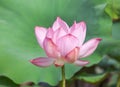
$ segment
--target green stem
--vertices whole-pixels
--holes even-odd
[[[62,71],[62,87],[66,87],[66,83],[65,76],[65,66],[64,65],[61,67]]]

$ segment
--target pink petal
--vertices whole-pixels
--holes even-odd
[[[82,58],[86,57],[90,55],[94,52],[98,45],[101,40],[100,38],[95,38],[93,39],[92,39],[87,42],[81,47],[80,52],[80,58]]]
[[[62,28],[60,28],[54,32],[54,36],[53,39],[52,39],[55,44],[57,40],[61,37],[66,35],[67,34],[65,30]]]
[[[57,40],[57,45],[58,49],[63,57],[64,56],[65,56],[76,47],[78,46],[78,42],[77,38],[69,34],[67,35],[66,35]]]
[[[46,36],[48,38],[53,38],[54,32],[52,28],[48,28]]]
[[[80,66],[84,66],[88,64],[89,62],[88,61],[78,60],[74,62],[75,65]]]
[[[80,47],[82,45],[85,39],[86,33],[86,26],[85,22],[81,22],[76,24],[76,22],[74,22],[74,23],[70,29],[70,33],[78,38],[80,42]]]
[[[52,63],[53,65],[54,60],[49,58],[48,58],[41,57],[37,58],[30,60],[31,63],[37,66],[42,67],[47,67],[51,65]]]
[[[67,61],[71,63],[75,62],[77,60],[79,53],[79,48],[77,47],[75,48],[70,52],[67,54],[65,58],[66,60]]]
[[[64,21],[59,17],[58,16],[52,27],[54,31],[55,31],[61,27],[62,28],[66,30],[67,32],[69,28],[69,27],[65,21]]]
[[[43,45],[46,53],[48,57],[56,58],[60,57],[60,55],[59,51],[58,51],[56,46],[52,41],[50,38],[46,38],[44,41]]]
[[[47,30],[46,28],[36,26],[35,29],[35,34],[37,38],[37,40],[41,47],[43,48],[43,42],[45,38]]]

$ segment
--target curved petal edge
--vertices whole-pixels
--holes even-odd
[[[84,66],[88,64],[89,62],[88,61],[78,60],[74,62],[75,65],[80,66]]]
[[[94,38],[88,41],[84,44],[83,45],[80,50],[79,57],[79,58],[83,58],[88,56],[92,54],[96,49],[99,43],[102,39],[100,38]]]
[[[40,46],[43,48],[43,42],[45,38],[47,31],[47,29],[43,27],[40,27],[36,26],[35,29],[35,34],[37,38],[37,40]]]
[[[39,67],[47,67],[53,64],[54,60],[50,58],[44,57],[41,57],[37,58],[30,60],[31,63]]]

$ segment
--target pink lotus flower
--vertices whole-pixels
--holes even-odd
[[[62,66],[66,63],[72,63],[79,66],[83,66],[89,63],[88,61],[84,61],[80,59],[83,58],[84,58],[90,55],[94,52],[98,45],[101,40],[100,38],[94,38],[90,40],[83,44],[84,40],[85,40],[86,32],[86,24],[83,22],[78,23],[74,22],[74,23],[70,28],[64,21],[58,17],[57,18],[52,27],[47,29],[43,27],[35,27],[35,32],[39,45],[45,50],[47,57],[41,57],[34,59],[30,61],[31,63],[37,66],[44,67],[51,66],[49,65],[54,64],[56,66]]]

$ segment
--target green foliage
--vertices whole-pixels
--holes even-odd
[[[94,84],[99,82],[103,80],[107,75],[106,73],[104,74],[97,75],[93,74],[94,75],[88,74],[84,75],[84,74],[77,77],[77,79],[82,80],[83,80],[90,83],[94,83]]]
[[[4,76],[0,76],[0,87],[18,87],[19,85],[14,83],[13,81],[8,78]]]
[[[58,15],[70,25],[72,24],[75,19],[78,22],[83,20],[86,22],[87,26],[87,40],[94,37],[100,37],[104,40],[101,43],[101,44],[97,50],[94,54],[87,58],[82,59],[85,60],[90,60],[90,64],[86,66],[88,67],[92,65],[99,63],[102,58],[103,55],[110,53],[111,52],[109,51],[115,49],[115,48],[110,46],[115,46],[116,46],[120,43],[115,40],[111,40],[112,36],[112,19],[106,14],[108,14],[111,16],[112,11],[110,10],[111,8],[109,3],[104,0],[49,0],[0,0],[0,74],[8,77],[14,81],[16,83],[20,83],[32,81],[36,83],[41,82],[46,82],[52,85],[56,85],[61,80],[61,76],[60,69],[53,66],[46,68],[40,68],[35,66],[30,63],[29,62],[30,59],[41,56],[45,56],[45,55],[44,51],[40,48],[36,40],[36,38],[34,34],[34,27],[38,25],[39,26],[43,26],[47,27],[52,26],[52,24],[55,20]],[[66,78],[69,79],[79,70],[81,69],[81,67],[77,67],[71,64],[66,64]],[[113,27],[114,28],[113,33],[113,37],[115,37],[119,38],[118,28],[120,24],[114,24]],[[92,77],[98,80],[102,78],[105,75],[101,75],[97,77]],[[117,14],[117,18],[118,18],[119,12],[115,10],[115,14]],[[89,81],[89,78],[85,77],[84,80]],[[110,43],[115,41],[115,42],[117,42],[112,45]],[[119,4],[117,8],[115,5],[115,9],[119,9]],[[116,29],[118,30],[116,31],[114,31]],[[110,49],[107,49],[110,47]],[[118,48],[120,47],[119,45]]]
[[[120,0],[108,0],[107,3],[106,9],[105,10],[110,16],[112,18],[115,20],[119,18],[120,18]]]

